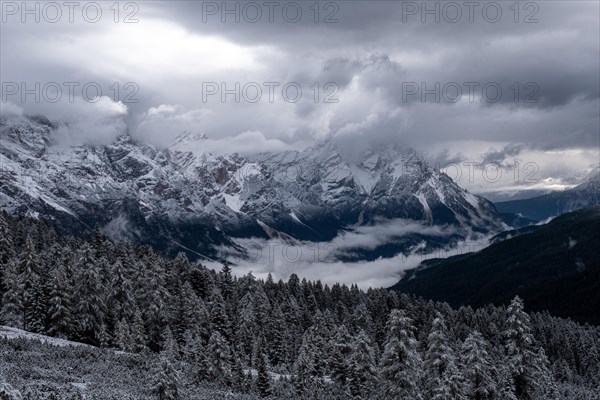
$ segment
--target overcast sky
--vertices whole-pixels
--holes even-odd
[[[599,161],[600,103],[600,10],[598,1],[559,1],[515,2],[433,2],[361,1],[315,2],[246,2],[156,1],[121,3],[117,14],[112,2],[102,2],[102,15],[97,17],[96,2],[81,2],[71,10],[60,1],[58,7],[29,2],[30,14],[23,11],[21,2],[2,2],[0,67],[3,112],[39,113],[71,122],[74,142],[109,141],[127,125],[132,135],[154,144],[167,145],[184,129],[207,134],[213,151],[259,151],[301,148],[333,135],[357,146],[393,142],[413,147],[434,165],[463,165],[460,178],[455,168],[447,173],[475,192],[499,192],[523,189],[559,189],[579,183]],[[506,167],[500,179],[488,169],[488,180],[478,173],[470,180],[463,162],[492,163]],[[22,83],[34,91],[36,81],[40,83],[40,101],[30,94],[22,102]],[[96,94],[94,82],[98,84],[105,99],[90,101]],[[68,82],[76,82],[73,100],[69,99]],[[509,171],[516,161],[520,172],[517,179]],[[55,86],[62,87],[62,95],[55,94]],[[221,98],[223,88],[233,92]],[[87,98],[81,93],[87,83]]]

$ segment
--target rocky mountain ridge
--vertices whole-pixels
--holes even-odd
[[[328,241],[345,230],[395,219],[420,221],[425,225],[447,225],[456,226],[459,237],[471,232],[483,233],[500,230],[504,227],[492,203],[461,188],[443,173],[432,168],[412,150],[390,147],[368,150],[352,161],[330,140],[301,151],[290,151],[243,156],[238,154],[217,155],[181,151],[181,144],[193,140],[204,140],[206,136],[185,132],[176,142],[177,148],[161,149],[138,142],[128,135],[119,137],[110,145],[65,146],[56,143],[54,135],[57,125],[41,117],[1,117],[0,122],[0,162],[2,173],[0,188],[0,207],[29,216],[49,218],[69,233],[88,232],[97,224],[113,239],[126,239],[154,245],[169,250],[174,242],[212,254],[209,247],[217,245],[235,246],[234,238],[262,237],[285,240]]]

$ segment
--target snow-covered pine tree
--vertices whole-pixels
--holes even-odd
[[[141,352],[147,349],[148,347],[147,345],[148,341],[143,319],[141,310],[136,305],[133,314],[134,314],[133,321],[130,325],[132,347],[132,351],[137,352]]]
[[[431,397],[432,400],[466,400],[467,398],[464,392],[464,380],[453,359],[447,366],[441,377],[437,378],[432,384]]]
[[[233,351],[232,360],[232,388],[238,391],[244,392],[248,390],[251,386],[251,374],[246,374],[243,363],[239,356],[237,351]]]
[[[352,317],[353,331],[358,332],[362,330],[370,337],[373,330],[373,322],[365,304],[361,302],[355,309]]]
[[[174,362],[178,360],[180,355],[179,346],[169,326],[167,326],[164,330],[162,347],[161,352],[170,362]]]
[[[102,323],[99,330],[97,342],[100,347],[107,348],[112,346],[114,340],[105,323]]]
[[[184,341],[181,347],[181,351],[182,357],[185,361],[191,364],[195,363],[199,357],[204,351],[202,339],[198,333],[192,330],[187,330],[184,334]]]
[[[299,394],[303,395],[314,383],[317,378],[315,363],[315,358],[317,355],[318,350],[314,346],[311,335],[307,332],[303,337],[302,345],[301,346],[293,368],[294,373],[293,378],[294,384]]]
[[[97,259],[101,258],[104,254],[104,239],[98,224],[96,224],[94,230],[94,240],[93,245],[94,255],[96,259]]]
[[[451,385],[455,385],[454,379],[458,378],[454,370],[446,371],[451,367],[456,370],[454,352],[449,342],[448,331],[445,321],[441,313],[437,312],[433,322],[431,330],[428,336],[428,345],[426,350],[424,363],[425,369],[425,380],[428,384],[426,397],[433,398],[437,396],[440,400],[449,393],[451,393]]]
[[[104,289],[101,283],[101,278],[99,269],[93,254],[93,250],[90,245],[84,244],[78,254],[78,260],[76,265],[73,296],[73,314],[75,317],[75,327],[77,335],[82,341],[96,343],[98,338],[99,331],[104,319],[105,304],[103,302]]]
[[[160,366],[155,376],[155,383],[154,390],[157,395],[159,400],[176,400],[180,399],[178,385],[179,387],[179,374],[169,360],[163,357],[160,362]]]
[[[153,252],[149,252],[145,257],[146,271],[143,284],[141,303],[146,330],[147,340],[147,346],[154,351],[159,351],[162,340],[162,329],[168,324],[169,318],[169,311],[167,305],[170,300],[170,296],[166,288],[164,265]]]
[[[532,331],[531,321],[529,316],[524,310],[524,305],[522,300],[517,295],[512,301],[507,310],[507,318],[506,329],[504,332],[505,346],[507,358],[508,370],[512,377],[512,382],[517,399],[530,399],[539,386],[546,383],[545,377],[540,375],[537,364],[538,362],[537,351]]]
[[[235,289],[234,285],[234,281],[232,276],[231,269],[226,261],[223,265],[222,269],[219,274],[219,287],[221,291],[222,295],[224,299],[230,299],[233,295]]]
[[[50,289],[50,294],[48,314],[48,332],[50,335],[62,338],[70,338],[72,331],[72,327],[73,321],[71,311],[72,288],[66,274],[65,266],[61,263],[58,263],[51,272],[49,285]]]
[[[46,314],[45,306],[43,303],[43,285],[39,274],[40,266],[35,247],[30,237],[28,236],[25,243],[25,248],[20,255],[19,270],[20,273],[19,278],[22,286],[23,294],[23,311],[24,329],[32,332],[43,333],[45,330],[44,322]]]
[[[349,384],[352,395],[359,398],[368,398],[374,389],[378,381],[378,373],[376,365],[374,352],[369,338],[362,329],[354,339],[353,348],[350,364],[351,368]]]
[[[310,349],[313,349],[313,355],[312,364],[314,376],[319,378],[325,375],[328,361],[331,355],[331,353],[327,339],[330,335],[328,324],[321,312],[317,312],[314,317],[314,324],[307,330],[303,336],[308,341]]]
[[[132,309],[133,311],[135,301],[133,297],[134,290],[125,267],[119,258],[114,263],[111,268],[110,278],[108,290],[107,308],[108,314],[108,322],[114,327],[124,316],[128,321],[133,319]]]
[[[402,398],[408,398],[417,400],[422,398],[419,384],[422,367],[422,360],[418,351],[418,343],[414,336],[415,328],[411,319],[407,317],[403,310],[394,309],[390,314],[387,325],[388,336],[384,345],[384,351],[380,363],[382,377],[386,380],[385,391],[385,398],[393,399]]]
[[[438,378],[441,378],[448,365],[453,361],[454,357],[453,351],[449,344],[448,331],[445,321],[442,315],[438,312],[433,322],[431,330],[428,336],[428,343],[424,361],[427,375],[430,382]]]
[[[331,372],[331,379],[342,386],[346,386],[349,380],[351,371],[350,361],[350,357],[352,353],[352,338],[344,324],[337,327],[334,337],[333,335],[331,346],[333,350],[332,357],[329,362],[329,368]]]
[[[212,379],[211,372],[212,374],[212,368],[210,363],[209,356],[204,347],[199,343],[197,347],[197,357],[193,365],[194,375],[194,379],[200,382],[210,380]]]
[[[263,397],[268,397],[272,392],[270,379],[267,368],[267,362],[266,345],[264,337],[262,334],[258,341],[259,344],[257,348],[257,352],[256,356],[257,360],[256,364],[257,375],[256,386],[259,394]]]
[[[231,372],[232,368],[231,362],[232,362],[231,348],[225,337],[222,336],[219,331],[214,331],[211,336],[208,343],[207,350],[209,369],[208,374],[211,379],[219,381],[224,384],[230,384],[232,376]]]
[[[14,256],[14,244],[11,231],[8,226],[8,216],[4,210],[0,214],[0,298],[2,297],[6,289],[4,285],[4,272],[8,267],[9,262],[11,262]]]
[[[242,358],[249,358],[254,350],[252,345],[255,341],[254,338],[256,337],[258,329],[257,328],[256,319],[254,311],[254,299],[252,293],[248,292],[241,299],[238,306],[239,309],[237,318],[236,331],[236,341],[239,345]]]
[[[20,279],[20,277],[18,264],[14,258],[7,263],[4,270],[3,283],[4,291],[2,299],[2,306],[1,319],[3,324],[15,327],[22,328],[24,323],[23,316],[23,286]]]
[[[197,295],[202,299],[204,299],[208,296],[210,292],[209,287],[209,280],[207,276],[203,270],[199,268],[192,267],[190,271],[189,282],[191,283],[192,287]]]
[[[203,305],[189,282],[185,282],[177,290],[177,294],[173,297],[172,322],[172,327],[173,333],[179,343],[183,343],[186,331],[200,332],[200,325],[205,325],[207,321],[206,317],[202,312]]]
[[[285,317],[280,305],[276,305],[273,309],[267,329],[268,329],[268,336],[270,339],[270,345],[268,349],[268,355],[271,364],[275,366],[285,363],[287,360],[287,334]]]
[[[536,382],[536,395],[539,397],[543,397],[549,400],[556,399],[558,389],[550,366],[550,362],[543,347],[539,347],[537,352],[535,355],[535,362],[534,360],[535,370],[534,375]]]
[[[126,319],[122,318],[116,325],[115,334],[115,343],[121,350],[126,351],[135,351],[134,345],[129,325]]]
[[[470,334],[462,345],[460,358],[466,385],[467,394],[470,399],[477,400],[483,400],[493,398],[498,389],[495,380],[498,373],[495,369],[488,351],[489,346],[486,340],[479,332],[475,331]]]
[[[230,328],[231,326],[229,316],[227,313],[224,299],[223,298],[218,290],[213,290],[210,299],[210,318],[211,330],[212,332],[216,331],[220,333],[222,337],[228,339],[230,336]]]

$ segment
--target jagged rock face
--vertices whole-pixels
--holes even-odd
[[[176,141],[177,147],[161,149],[138,143],[128,136],[119,137],[112,145],[66,147],[53,144],[52,133],[56,126],[43,119],[17,117],[0,119],[0,163],[2,167],[2,180],[0,184],[0,206],[14,211],[54,219],[58,225],[72,232],[84,231],[97,224],[111,228],[116,220],[126,221],[127,236],[165,248],[171,240],[207,252],[207,246],[223,243],[232,244],[229,237],[267,237],[282,234],[296,239],[318,241],[330,240],[343,230],[376,223],[378,219],[402,218],[422,221],[428,224],[448,224],[474,231],[484,232],[500,229],[502,225],[491,203],[460,188],[446,175],[433,169],[414,152],[391,147],[366,151],[358,159],[348,160],[331,140],[305,150],[267,153],[244,157],[236,154],[216,156],[182,151],[181,146],[192,137],[201,140],[187,132]]]

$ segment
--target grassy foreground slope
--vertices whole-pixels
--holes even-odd
[[[0,326],[0,387],[3,382],[7,383],[26,400],[78,400],[82,399],[107,400],[138,400],[159,399],[156,387],[161,366],[161,356],[150,352],[143,354],[122,352],[109,349],[102,349],[79,343],[31,333],[11,327]],[[192,381],[187,377],[194,376],[190,366],[182,362],[176,367],[180,370],[178,390],[180,399],[209,400],[225,399],[244,400],[258,399],[258,397],[236,393],[209,383],[202,385]],[[0,389],[0,399],[4,398]]]

